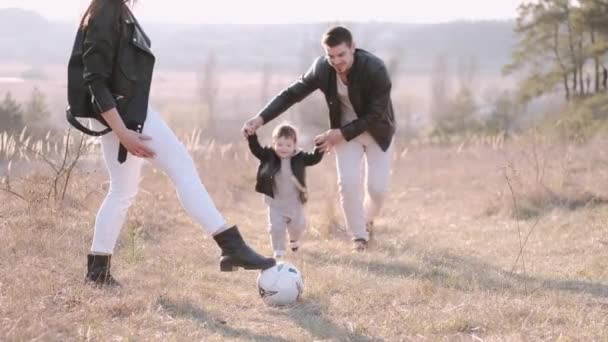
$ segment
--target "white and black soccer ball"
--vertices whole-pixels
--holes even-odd
[[[265,303],[269,305],[288,305],[296,302],[301,296],[304,289],[302,276],[298,269],[291,263],[280,261],[274,266],[259,273],[257,280],[257,285],[260,295]]]

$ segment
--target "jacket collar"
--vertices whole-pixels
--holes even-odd
[[[356,76],[357,76],[361,68],[363,61],[363,55],[368,52],[362,49],[356,48],[354,53],[354,57],[353,64],[349,73],[347,76],[350,85],[351,81],[352,80],[356,80]]]
[[[129,8],[125,6],[126,10],[125,13],[124,20],[127,25],[134,25],[133,35],[129,38],[132,40],[133,44],[139,47],[148,53],[152,54],[150,49],[151,45],[151,41]]]

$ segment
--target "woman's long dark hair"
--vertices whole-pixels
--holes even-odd
[[[96,14],[94,13],[99,9],[102,4],[107,2],[116,4],[118,9],[124,6],[128,6],[132,7],[138,0],[91,0],[91,2],[87,9],[83,15],[81,22],[81,26],[86,26],[90,17]],[[119,25],[119,22],[116,23]]]

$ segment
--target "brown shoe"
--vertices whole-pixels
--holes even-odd
[[[292,252],[297,252],[299,249],[300,245],[299,241],[294,240],[290,240],[289,246]]]
[[[363,252],[367,249],[368,245],[368,242],[364,239],[360,238],[353,240],[353,250],[359,252]]]

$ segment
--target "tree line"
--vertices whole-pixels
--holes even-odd
[[[505,74],[522,73],[524,77],[520,85],[519,94],[520,101],[528,101],[560,88],[567,102],[607,91],[608,82],[608,71],[605,59],[608,49],[608,0],[539,0],[532,2],[528,1],[519,6],[515,29],[519,39],[513,52],[511,62],[503,70]]]

